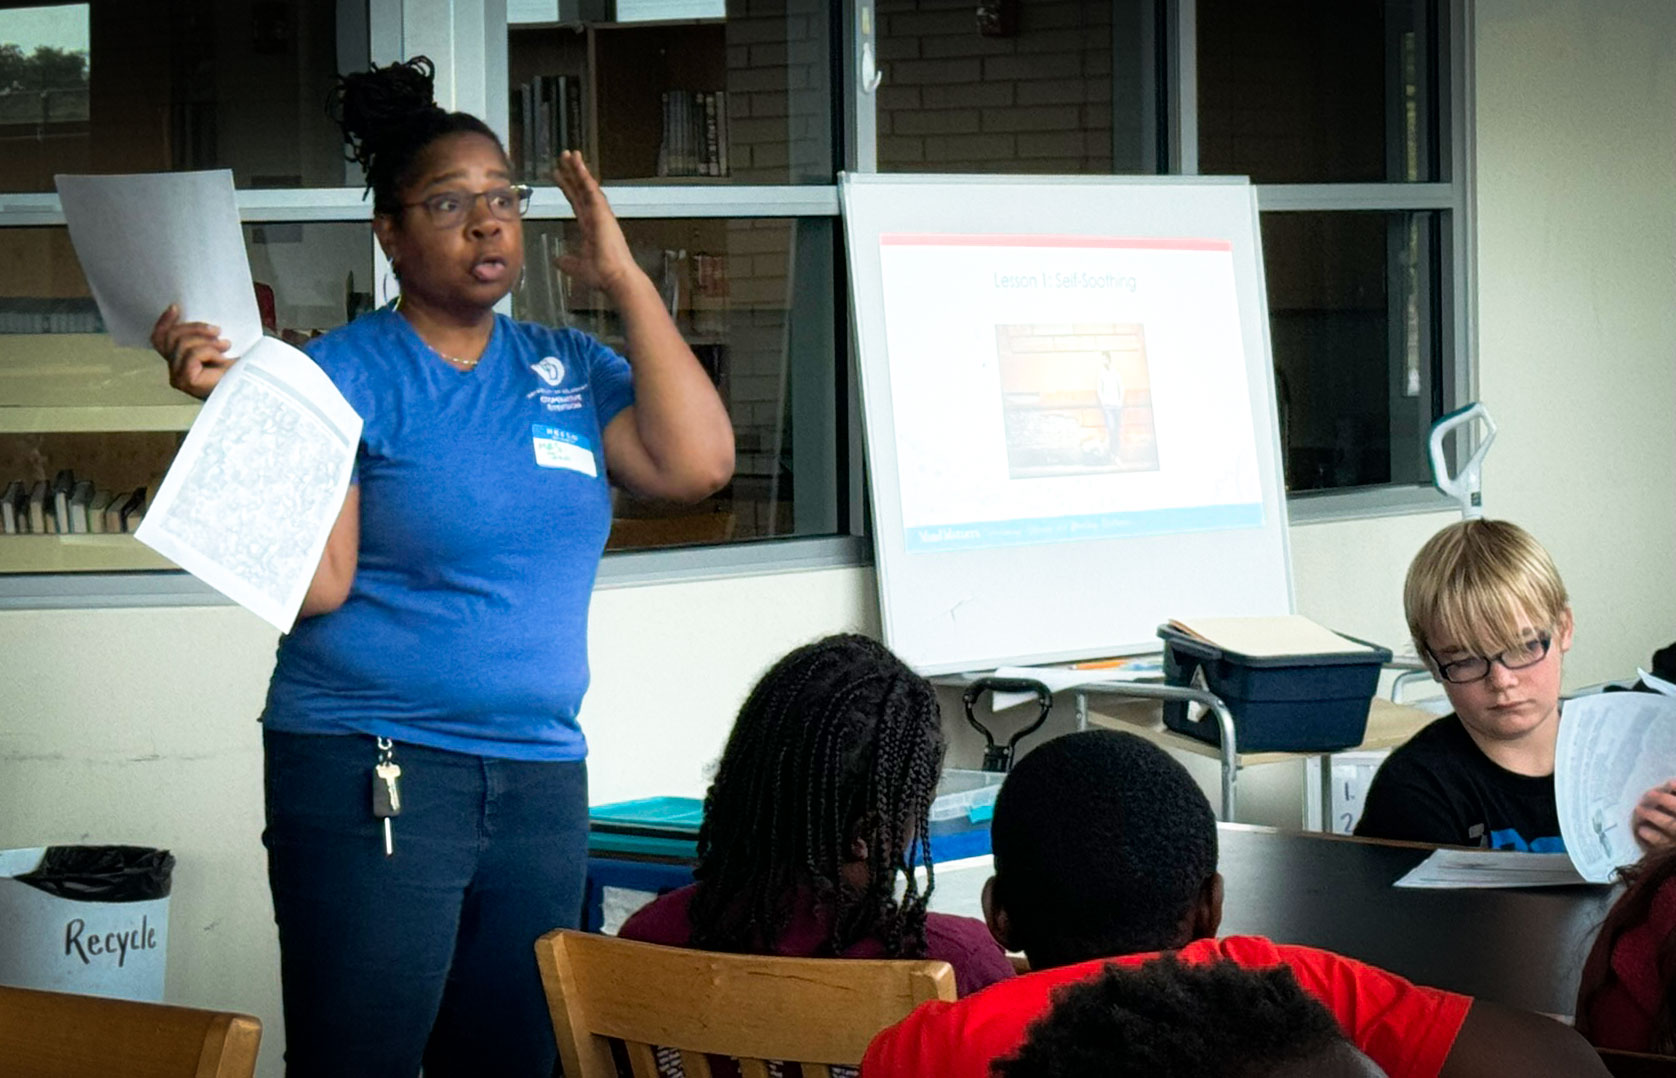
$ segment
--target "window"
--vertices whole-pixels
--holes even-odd
[[[195,406],[160,388],[143,353],[121,354],[88,334],[93,312],[50,191],[54,172],[229,168],[236,177],[255,279],[271,288],[275,330],[301,336],[340,323],[381,289],[359,178],[322,106],[334,74],[423,52],[438,60],[442,93],[504,132],[516,168],[539,188],[528,224],[530,273],[510,301],[513,313],[620,337],[609,310],[546,269],[573,225],[548,173],[558,148],[581,147],[605,182],[632,245],[730,406],[738,447],[738,473],[730,487],[698,507],[643,506],[620,494],[613,552],[682,548],[678,554],[614,559],[618,566],[735,567],[853,562],[865,520],[836,183],[837,171],[1245,174],[1258,185],[1287,476],[1295,515],[1417,496],[1429,474],[1423,454],[1430,421],[1466,398],[1470,226],[1460,102],[1462,13],[1453,1],[1052,0],[973,5],[952,0],[743,0],[611,5],[599,0],[345,0],[331,5],[269,0],[30,3],[0,5],[0,223],[0,467],[36,481],[61,464],[121,487],[166,459]],[[26,556],[1,547],[0,572],[134,567],[120,556],[67,567],[62,543]],[[75,415],[61,410],[65,370],[99,370]]]
[[[115,348],[105,334],[51,190],[54,173],[229,168],[240,191],[247,252],[267,328],[295,342],[343,323],[368,303],[375,286],[373,247],[357,173],[344,161],[339,133],[323,107],[337,70],[366,67],[374,19],[367,4],[312,4],[270,0],[94,2],[0,8],[0,195],[0,323],[0,491],[66,480],[80,485],[93,505],[154,491],[199,406],[167,386],[161,362],[148,350]],[[0,574],[28,576],[171,568],[119,526],[115,532],[72,513],[74,528],[43,519],[26,534],[0,534]]]
[[[990,6],[1011,11],[1010,19],[980,20],[969,5],[912,0],[879,0],[877,50],[885,78],[876,95],[877,161],[880,172],[1189,173],[1249,176],[1258,186],[1284,458],[1294,510],[1307,514],[1330,502],[1354,512],[1357,502],[1326,496],[1376,488],[1415,488],[1429,481],[1425,442],[1432,420],[1456,406],[1465,383],[1466,195],[1455,146],[1453,6],[1445,0],[1389,0],[1352,4],[1323,0],[1174,0],[1081,0]]]
[[[736,473],[726,488],[696,506],[649,505],[619,491],[608,552],[841,536],[849,533],[849,451],[839,342],[847,337],[839,266],[832,56],[837,24],[831,5],[815,0],[738,0],[730,4],[660,4],[656,22],[603,18],[587,4],[514,4],[507,28],[506,130],[514,169],[529,182],[547,185],[557,151],[577,147],[607,186],[632,248],[727,405],[736,431]],[[628,347],[609,303],[576,288],[551,266],[573,236],[560,193],[540,187],[525,225],[528,272],[512,303],[515,316],[581,328],[621,351]]]
[[[66,125],[83,124],[89,119],[88,92],[89,79],[88,4],[0,9],[0,129],[9,128],[41,138],[64,131]]]
[[[1248,175],[1258,186],[1287,486],[1296,512],[1308,514],[1333,492],[1406,487],[1413,491],[1429,482],[1427,438],[1431,422],[1456,406],[1464,382],[1465,188],[1452,145],[1450,4],[1436,0],[1389,0],[1361,4],[1292,0],[1255,5],[1233,0],[1197,0],[1194,6],[1196,91],[1197,172]],[[1347,509],[1342,496],[1324,504]]]

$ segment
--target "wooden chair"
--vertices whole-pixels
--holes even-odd
[[[768,1078],[768,1061],[796,1062],[811,1078],[829,1078],[831,1065],[858,1065],[872,1036],[898,1021],[923,1001],[955,999],[953,968],[941,960],[912,961],[786,958],[737,955],[667,947],[560,929],[540,938],[536,950],[566,1078],[618,1078],[610,1042],[623,1042],[634,1078],[656,1078],[655,1048],[678,1049],[686,1078],[710,1078],[709,1056],[739,1058],[741,1078]]]
[[[260,1022],[252,1016],[157,1004],[0,986],[0,1070],[9,1078],[105,1078],[114,1074],[130,1078],[249,1078],[254,1074],[261,1031]]]

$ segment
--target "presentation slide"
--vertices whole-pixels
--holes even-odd
[[[1232,245],[1223,239],[886,233],[878,238],[890,380],[904,548],[908,554],[1263,527],[1265,518]]]

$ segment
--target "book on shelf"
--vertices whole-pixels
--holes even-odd
[[[27,489],[21,481],[11,481],[0,495],[0,532],[10,535],[18,534],[20,518],[27,525]]]
[[[663,176],[724,176],[728,174],[725,132],[726,92],[695,91],[688,89],[671,89],[662,93],[663,135],[658,157],[658,175]]]
[[[515,157],[514,170],[523,182],[542,182],[548,178],[562,150],[584,148],[585,140],[582,124],[582,84],[578,75],[538,75],[520,86],[512,96],[509,111],[509,150]]]
[[[122,515],[123,508],[131,495],[132,491],[119,491],[113,493],[104,513],[104,532],[118,535],[124,531]]]
[[[122,526],[120,530],[126,532],[133,532],[139,525],[143,519],[146,503],[147,489],[144,485],[131,492],[121,508],[120,517]]]
[[[50,334],[63,333],[96,334],[105,332],[105,324],[94,299],[80,297],[62,298],[0,297],[0,334]]]
[[[108,508],[113,496],[110,490],[102,488],[96,488],[87,506],[87,515],[88,531],[93,534],[103,534],[106,530],[105,521]]]
[[[49,513],[51,517],[51,530],[59,534],[69,534],[69,502],[76,483],[72,469],[60,469],[56,475],[50,488],[51,502]]]
[[[36,482],[29,491],[27,505],[29,531],[34,534],[44,534],[48,531],[47,524],[50,485],[44,480]]]
[[[93,482],[84,479],[76,482],[68,499],[67,516],[61,522],[61,532],[69,534],[86,534],[90,533],[89,508],[94,492]]]

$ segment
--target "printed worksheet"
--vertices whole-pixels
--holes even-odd
[[[263,338],[230,369],[203,406],[135,537],[284,632],[292,627],[346,493],[363,423],[326,375],[300,351],[276,339]]]
[[[1643,856],[1632,831],[1631,815],[1644,792],[1676,776],[1676,698],[1661,693],[1615,692],[1577,698],[1564,703],[1558,738],[1555,777],[1557,807],[1567,851],[1583,878],[1592,882],[1607,882],[1615,870]]]
[[[58,176],[57,183],[72,242],[111,335],[119,346],[148,347],[151,328],[166,306],[179,303],[184,319],[218,325],[238,360],[210,394],[134,537],[282,631],[290,631],[345,497],[363,422],[324,373],[298,349],[263,335],[229,171],[118,176]],[[159,360],[157,378],[167,376]]]

